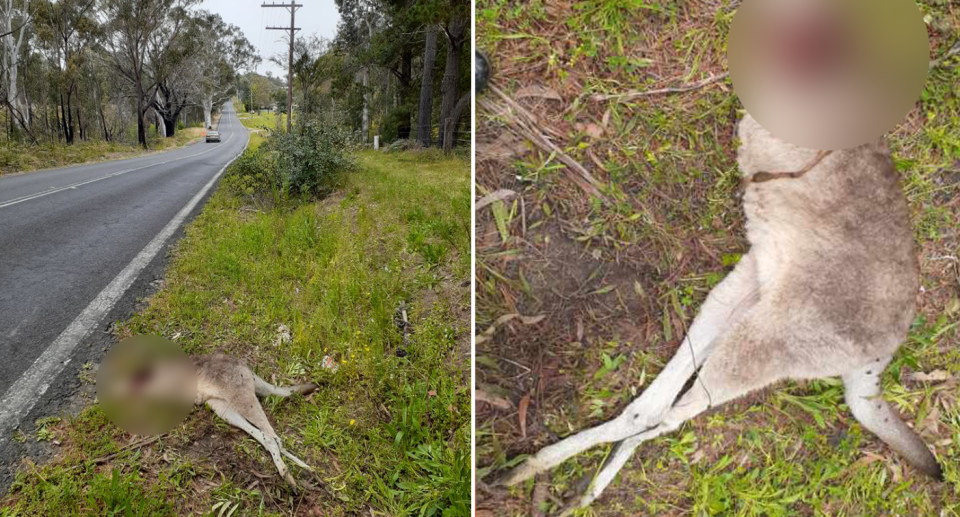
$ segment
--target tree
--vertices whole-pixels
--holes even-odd
[[[171,137],[175,136],[177,119],[183,110],[191,104],[190,99],[185,93],[188,89],[178,86],[172,86],[173,80],[168,78],[157,85],[156,94],[154,99],[151,105],[163,122],[164,131],[161,133],[166,137]]]
[[[412,131],[413,97],[414,90],[413,60],[420,30],[420,23],[410,10],[410,0],[386,0],[388,26],[378,34],[378,39],[374,47],[378,62],[390,72],[397,81],[396,102],[388,115],[396,125],[397,139],[409,139]]]
[[[452,117],[456,103],[458,102],[460,77],[460,64],[466,39],[465,34],[470,34],[466,29],[469,23],[469,2],[454,2],[449,11],[451,18],[444,27],[446,46],[445,70],[441,86],[442,97],[440,115],[440,146],[446,149],[448,146],[445,140],[449,125],[455,130],[456,120]]]
[[[172,68],[167,62],[188,18],[188,8],[198,0],[103,0],[101,17],[108,34],[104,42],[104,47],[114,68],[132,87],[136,110],[138,143],[147,149],[146,132],[144,118],[154,100],[157,87],[166,78],[164,74]]]
[[[209,125],[212,111],[241,85],[239,73],[260,61],[255,49],[236,27],[224,23],[221,17],[193,9],[198,0],[0,0],[0,108],[5,116],[8,139],[28,137],[35,143],[42,141],[71,143],[92,138],[113,141],[136,142],[146,147],[146,126],[155,122],[159,133],[173,137],[179,123],[203,114]],[[245,97],[252,97],[248,83]],[[207,105],[206,111],[191,108]]]
[[[418,121],[417,139],[425,148],[431,145],[432,128],[433,84],[433,76],[437,47],[437,27],[431,24],[426,27],[426,40],[424,49],[423,70],[421,85]]]
[[[195,31],[202,37],[191,53],[191,62],[196,80],[196,96],[204,112],[205,127],[212,126],[212,110],[229,99],[236,91],[237,72],[254,67],[260,60],[253,47],[236,26],[225,23],[219,15],[200,10],[191,21]]]
[[[27,38],[31,17],[29,13],[29,0],[23,0],[19,7],[14,0],[0,0],[0,30],[3,34],[0,38],[1,51],[0,58],[0,71],[4,76],[3,87],[5,88],[4,103],[23,130],[29,134],[30,114],[29,103],[26,98],[25,90],[20,90],[19,67],[23,45]]]
[[[81,111],[79,105],[74,112],[73,105],[74,98],[79,104],[79,93],[78,88],[86,58],[86,49],[99,29],[92,12],[95,0],[60,0],[54,3],[47,0],[40,0],[37,12],[38,37],[50,49],[49,62],[56,71],[60,105],[60,123],[66,144],[74,143],[76,126],[80,124],[81,136],[83,131]]]
[[[273,91],[272,100],[274,104],[274,111],[277,115],[281,115],[286,113],[287,93],[284,89],[277,89]]]
[[[470,103],[471,93],[468,89],[468,92],[462,96],[453,109],[444,130],[443,143],[443,149],[445,152],[450,151],[453,147],[455,142],[456,128],[460,119],[466,108]]]
[[[269,107],[272,103],[274,93],[279,87],[269,75],[265,76],[254,73],[248,75],[250,83],[252,109],[259,111],[265,107]]]
[[[345,121],[365,134],[373,127],[389,139],[414,137],[412,127],[416,126],[416,138],[424,145],[431,145],[437,113],[442,116],[439,143],[445,138],[442,126],[445,120],[455,127],[457,116],[465,112],[456,108],[463,99],[459,94],[470,81],[464,47],[468,40],[470,4],[464,0],[337,0],[341,18],[325,78],[330,80],[335,92],[328,104],[345,115]],[[435,79],[437,61],[445,59],[446,63],[442,82]],[[438,40],[441,34],[444,40],[443,52],[439,55]]]
[[[300,96],[299,110],[307,115],[314,114],[319,106],[320,87],[323,81],[325,72],[322,58],[328,51],[331,43],[327,40],[313,35],[308,38],[300,37],[295,40],[294,47],[293,69],[294,73],[294,85]],[[287,65],[287,55],[282,55],[271,56],[271,61],[282,67]],[[286,109],[286,98],[281,105]]]

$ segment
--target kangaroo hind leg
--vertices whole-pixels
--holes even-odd
[[[269,436],[240,412],[225,400],[217,399],[211,399],[206,402],[214,412],[230,424],[246,432],[263,446],[270,455],[279,473],[295,492],[298,488],[296,482],[288,470],[282,459],[282,452],[279,442],[271,427],[269,430]]]
[[[657,425],[695,371],[712,353],[713,344],[719,336],[727,332],[758,303],[758,289],[756,263],[753,254],[747,253],[736,267],[708,296],[676,353],[647,389],[614,419],[598,426],[582,431],[544,448],[511,471],[506,473],[493,482],[511,485],[532,477],[537,473],[555,467],[570,457],[602,443],[615,442]],[[634,448],[618,448],[619,453],[615,463],[622,465]]]
[[[615,448],[577,504],[582,508],[592,503],[615,478],[639,445],[643,442],[671,432],[708,409],[722,404],[774,383],[784,377],[786,356],[775,340],[762,338],[763,334],[757,330],[759,326],[748,319],[740,323],[718,339],[717,347],[706,361],[689,390],[682,395],[665,414],[659,424],[646,430],[640,430],[625,439]]]

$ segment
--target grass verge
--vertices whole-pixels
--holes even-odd
[[[58,443],[58,455],[44,466],[25,461],[11,490],[0,501],[0,515],[450,515],[468,515],[470,491],[469,290],[470,250],[470,162],[431,154],[358,152],[356,169],[339,177],[340,189],[320,202],[294,201],[264,206],[220,188],[180,241],[163,285],[136,316],[118,326],[117,337],[149,333],[175,339],[188,353],[223,352],[244,358],[259,375],[283,385],[312,379],[322,387],[308,398],[266,399],[262,404],[288,448],[317,470],[314,476],[294,468],[294,473],[322,488],[293,496],[278,476],[265,451],[243,432],[227,425],[206,409],[196,409],[182,425],[147,446],[130,447],[133,438],[110,424],[95,404],[76,416],[46,422],[34,436],[20,436],[22,440],[47,440]],[[406,339],[397,323],[402,306],[410,322]],[[321,365],[326,355],[340,364],[335,374]],[[281,324],[291,332],[290,341],[279,340]]]
[[[72,145],[58,144],[24,145],[5,142],[0,145],[0,176],[16,172],[23,172],[130,158],[150,153],[196,143],[203,137],[203,128],[184,128],[176,132],[173,138],[161,138],[151,135],[148,142],[149,150],[145,151],[141,146],[111,142],[105,142],[98,140],[78,142]]]

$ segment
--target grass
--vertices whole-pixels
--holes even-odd
[[[625,104],[592,101],[592,93],[611,94],[694,83],[724,70],[725,36],[735,11],[725,2],[680,3],[657,1],[589,0],[564,3],[481,0],[477,4],[477,46],[493,59],[494,82],[537,117],[539,129],[604,183],[609,206],[591,199],[569,181],[558,159],[513,135],[497,97],[491,93],[479,97],[477,184],[480,195],[506,188],[518,194],[477,213],[477,329],[496,328],[490,340],[477,345],[477,386],[493,404],[477,403],[478,479],[574,432],[610,419],[649,384],[677,348],[704,297],[745,251],[733,131],[741,107],[728,81],[681,95],[652,97]],[[958,227],[960,190],[960,66],[955,58],[931,74],[920,103],[889,137],[912,210],[924,286],[915,325],[884,378],[885,395],[930,444],[946,468],[946,483],[934,483],[915,473],[850,416],[837,380],[782,384],[700,416],[672,434],[644,444],[597,503],[579,513],[598,516],[641,515],[960,515],[960,399],[960,284]],[[479,486],[478,516],[513,516],[553,510],[585,474],[593,474],[610,449],[600,446],[553,469],[548,477],[508,491]],[[960,34],[960,12],[954,4],[932,0],[919,3],[929,22],[934,57],[945,53]],[[499,318],[513,313],[527,317],[496,327]],[[918,374],[932,372],[942,381],[922,381]]]
[[[242,102],[235,100],[234,105],[237,110],[238,117],[243,125],[250,129],[250,140],[249,147],[253,149],[257,148],[271,131],[285,131],[286,127],[286,115],[275,113],[269,110],[263,110],[259,114],[246,112]]]
[[[134,157],[148,153],[182,146],[197,142],[204,134],[202,128],[185,128],[176,132],[174,138],[159,138],[151,133],[148,144],[150,151],[145,151],[139,145],[104,142],[99,140],[81,141],[71,145],[58,143],[54,144],[26,145],[7,142],[0,144],[0,175],[16,172],[22,172],[114,160]]]
[[[286,400],[270,397],[262,404],[288,448],[318,471],[314,476],[293,467],[294,475],[322,488],[296,496],[289,492],[263,448],[244,433],[220,421],[207,409],[196,409],[183,424],[146,448],[124,448],[132,438],[109,423],[96,405],[44,427],[47,439],[61,443],[55,459],[41,466],[26,461],[9,493],[0,500],[0,515],[395,515],[467,515],[470,495],[470,403],[469,376],[470,166],[466,160],[434,154],[358,152],[356,169],[341,176],[339,190],[322,201],[291,201],[267,207],[220,189],[211,198],[177,247],[162,288],[136,316],[118,325],[117,338],[133,334],[153,334],[174,338],[189,354],[220,351],[244,358],[259,375],[283,385],[312,380],[322,386],[314,395]],[[408,312],[410,334],[406,343],[397,323],[401,306]],[[279,324],[289,328],[293,339],[281,345],[277,342]],[[326,355],[340,364],[335,374],[321,366]],[[108,462],[95,460],[116,453]]]

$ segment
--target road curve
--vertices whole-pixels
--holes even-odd
[[[132,291],[144,291],[144,270],[156,275],[165,250],[181,231],[184,223],[199,210],[223,168],[243,151],[249,136],[229,103],[224,109],[220,124],[222,143],[200,143],[149,156],[4,177],[0,177],[0,375],[0,462],[10,461],[10,443],[15,429],[44,406],[37,401],[64,396],[65,376],[76,373],[78,354],[103,340],[103,331],[108,322],[129,316],[133,309]]]

